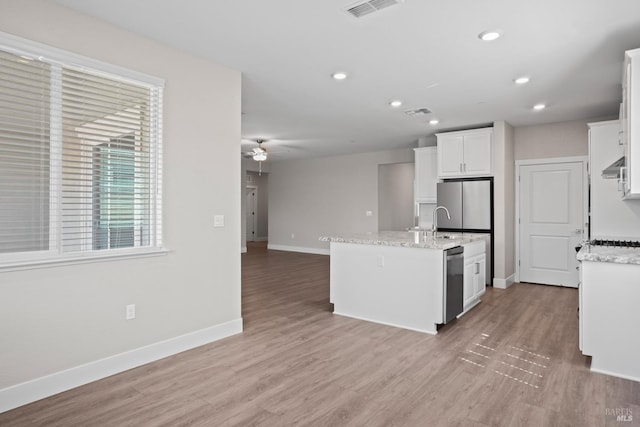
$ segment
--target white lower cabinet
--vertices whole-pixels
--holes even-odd
[[[640,311],[637,306],[640,299],[640,287],[638,277],[640,277],[640,265],[608,262],[599,262],[582,260],[582,281],[579,292],[580,304],[580,327],[581,349],[584,355],[592,356],[590,371],[611,375],[640,382],[640,341],[637,328],[640,323]]]
[[[472,242],[468,244],[464,245],[464,263],[463,312],[467,311],[480,302],[480,297],[485,293],[486,287],[486,265],[485,242],[483,240]]]
[[[486,289],[486,254],[481,255],[476,257],[474,263],[475,267],[474,276],[474,293],[478,298],[485,293]]]

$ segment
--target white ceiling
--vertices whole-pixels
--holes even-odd
[[[410,0],[357,19],[344,11],[355,2],[351,0],[55,0],[64,5],[242,72],[242,139],[266,139],[274,160],[381,150],[416,146],[417,138],[442,131],[478,127],[500,119],[517,126],[617,115],[620,101],[623,51],[640,47],[640,0],[456,0],[450,1]],[[498,28],[504,35],[494,42],[483,42],[477,37],[480,32]],[[403,110],[427,107],[434,113],[420,117],[409,117]],[[522,87],[514,85],[513,78],[528,74],[532,82]],[[350,76],[340,83],[330,77],[334,71],[346,71]],[[539,102],[547,103],[547,109],[534,113],[530,107]],[[391,109],[387,103],[397,98],[404,102],[400,109]],[[437,127],[427,124],[432,117],[441,120]],[[243,142],[243,151],[256,145]]]

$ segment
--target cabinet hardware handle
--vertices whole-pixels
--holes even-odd
[[[625,192],[626,184],[626,170],[627,170],[626,166],[620,168],[620,177],[618,181],[618,191]]]
[[[479,274],[480,263],[478,262],[476,262],[475,265],[475,273],[473,274]]]
[[[462,172],[462,163],[459,163],[459,172]]]

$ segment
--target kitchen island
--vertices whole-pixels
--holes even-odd
[[[640,248],[594,246],[589,243],[581,248],[576,257],[581,263],[581,282],[579,290],[579,309],[580,347],[584,355],[592,356],[591,363],[591,371],[633,380],[640,381],[640,343],[636,326],[640,324],[640,311],[637,306],[640,299]]]
[[[330,242],[330,300],[334,305],[334,313],[350,317],[432,334],[437,334],[437,325],[445,323],[445,291],[444,286],[446,249],[469,245],[486,237],[476,234],[455,234],[439,233],[441,237],[436,239],[424,232],[393,232],[389,231],[336,237],[321,237],[320,240]],[[475,245],[484,249],[484,243]]]

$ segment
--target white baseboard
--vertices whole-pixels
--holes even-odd
[[[329,249],[315,248],[301,247],[285,245],[272,244],[268,244],[267,249],[273,250],[277,250],[293,252],[308,253],[313,254],[328,255],[330,254]]]
[[[242,246],[241,249],[241,253],[245,253],[247,252],[247,248],[246,246]]]
[[[268,237],[266,236],[262,237],[257,237],[256,236],[255,241],[259,242],[268,241]]]
[[[241,318],[221,324],[122,353],[22,383],[0,390],[0,413],[109,376],[188,350],[197,347],[210,343],[235,334],[241,333],[243,329],[243,322]]]
[[[592,367],[590,369],[591,372],[599,373],[602,374],[616,377],[633,381],[640,382],[640,378],[639,377],[631,376],[626,374],[622,374],[615,372]],[[593,365],[593,360],[592,363]]]
[[[366,318],[367,317],[356,316],[349,314],[342,313],[334,310],[333,314],[351,318],[370,322],[403,329],[424,333],[432,335],[437,335],[437,329],[435,323],[433,329],[426,329],[416,328],[394,324],[394,323],[387,322]]]
[[[501,279],[495,278],[493,280],[493,287],[495,288],[502,289],[506,289],[511,286],[514,282],[515,278],[515,273],[505,279]]]

